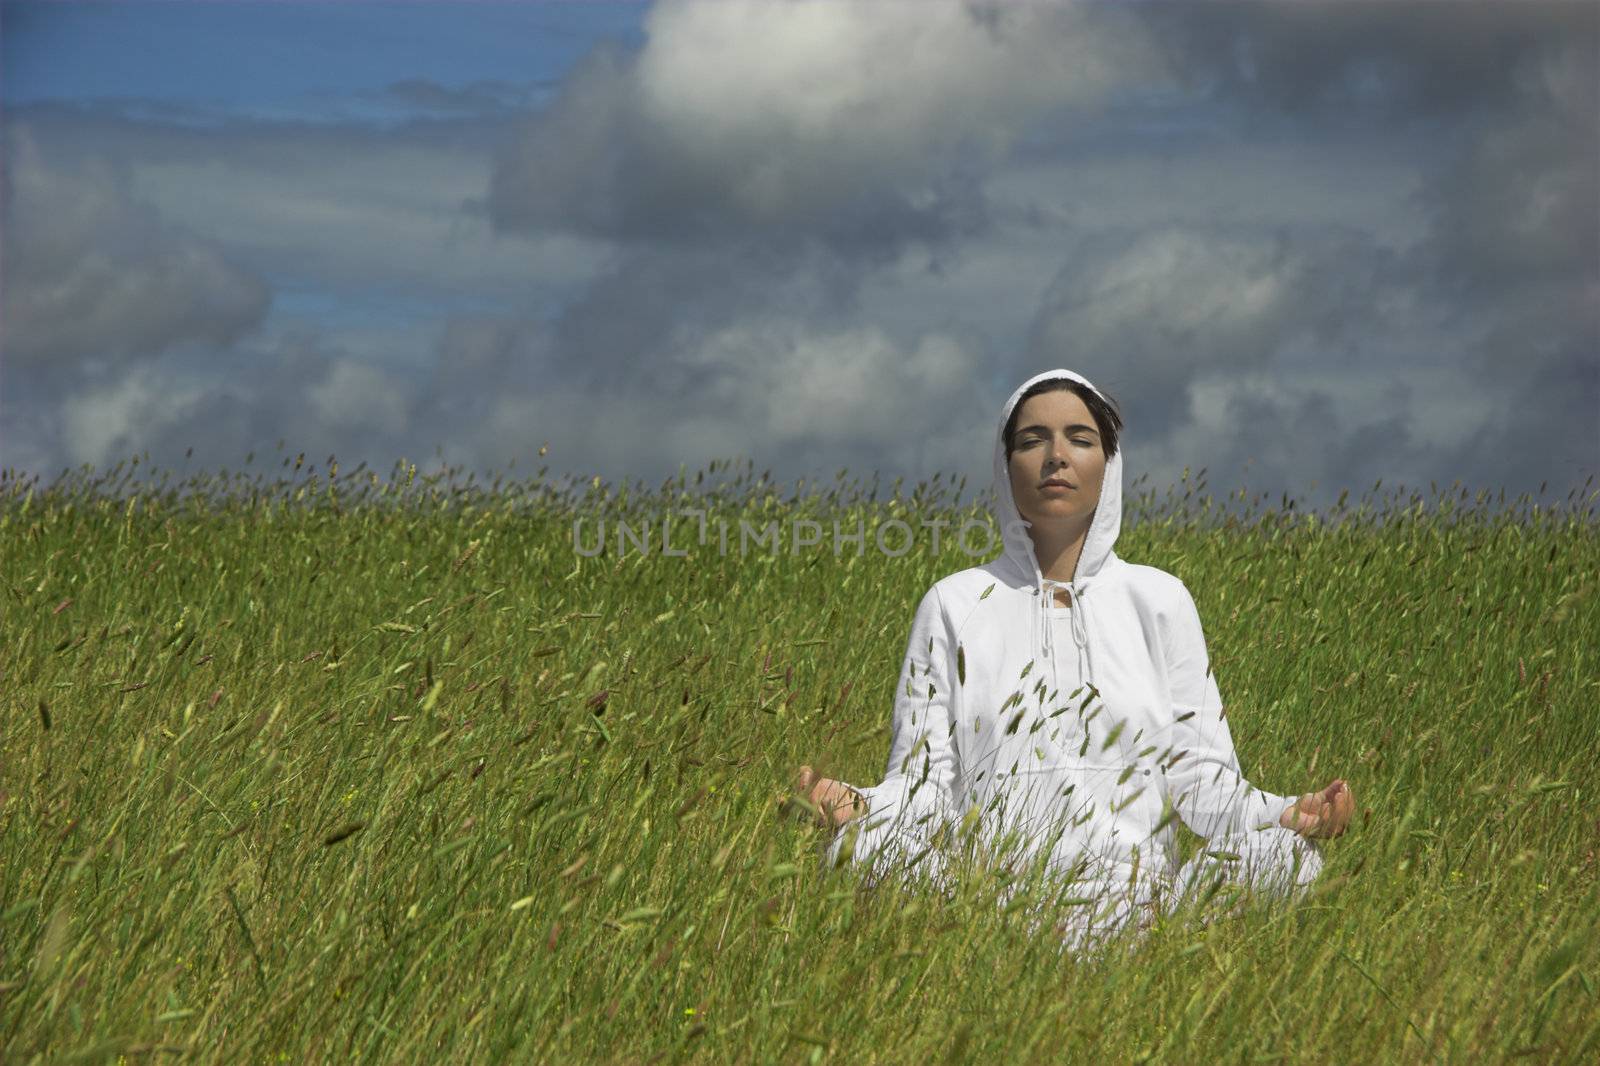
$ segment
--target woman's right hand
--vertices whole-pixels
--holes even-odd
[[[866,799],[849,786],[837,780],[821,777],[808,765],[802,765],[797,771],[794,781],[794,791],[808,802],[816,812],[816,824],[821,828],[836,828],[867,811]]]
[[[1322,790],[1300,796],[1295,805],[1285,809],[1280,816],[1279,824],[1308,838],[1323,839],[1340,836],[1346,831],[1354,811],[1353,793],[1344,779],[1336,779]]]

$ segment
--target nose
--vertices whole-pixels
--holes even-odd
[[[1053,441],[1050,448],[1049,459],[1054,468],[1060,469],[1068,464],[1068,445],[1063,441]]]

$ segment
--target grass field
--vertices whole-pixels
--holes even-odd
[[[1313,518],[1269,500],[1217,499],[1192,482],[1164,495],[1133,492],[1118,554],[1178,573],[1196,596],[1245,771],[1259,785],[1286,794],[1348,778],[1360,812],[1307,899],[1175,915],[1127,950],[1076,960],[997,905],[998,879],[973,877],[952,901],[923,888],[869,890],[818,863],[819,838],[775,802],[798,761],[864,784],[882,777],[892,692],[915,602],[935,579],[976,562],[949,540],[890,558],[873,547],[875,522],[986,516],[952,484],[778,486],[746,467],[715,467],[650,490],[498,482],[301,468],[178,483],[131,465],[45,489],[14,474],[0,483],[0,627],[5,717],[0,735],[0,1044],[5,1062],[1174,1062],[1600,1062],[1600,528],[1592,486],[1556,504],[1381,489]],[[735,522],[864,521],[866,549],[727,552],[682,538],[689,555],[575,551],[575,516],[659,517],[683,505]]]

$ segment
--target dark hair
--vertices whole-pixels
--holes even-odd
[[[1103,449],[1108,460],[1117,453],[1119,433],[1123,424],[1114,400],[1104,399],[1091,388],[1071,379],[1058,377],[1044,380],[1032,386],[1019,397],[1008,418],[1003,435],[1007,461],[1013,452],[1013,437],[1020,411],[1029,398],[1051,391],[1071,391],[1082,400],[1094,419],[1100,436]]]

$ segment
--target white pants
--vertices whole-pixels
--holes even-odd
[[[1259,895],[1296,896],[1320,874],[1323,862],[1319,844],[1286,828],[1273,827],[1211,841],[1177,872],[1174,882],[1174,904],[1188,897],[1202,895],[1216,882],[1239,884]]]
[[[1131,925],[1136,931],[1135,943],[1157,921],[1187,902],[1200,902],[1227,885],[1236,885],[1254,897],[1297,898],[1319,876],[1323,863],[1319,844],[1285,828],[1275,827],[1209,841],[1176,875],[1106,879],[1087,884],[1082,895],[1094,897],[1095,903],[1077,906],[1063,915],[1058,912],[1056,927],[1066,948],[1076,955],[1094,953],[1113,935]]]
[[[1258,897],[1296,898],[1319,876],[1323,863],[1320,845],[1285,828],[1275,827],[1209,841],[1174,876],[1147,867],[1136,871],[1127,864],[1104,864],[1066,884],[1060,891],[1026,910],[1043,935],[1051,931],[1060,936],[1063,948],[1078,957],[1094,954],[1113,936],[1128,926],[1136,930],[1134,945],[1151,926],[1186,902],[1200,902],[1227,885],[1235,885]],[[925,870],[944,891],[953,890],[943,866],[933,854]],[[1012,897],[1010,889],[1001,895],[1002,905]]]
[[[1237,885],[1255,896],[1296,897],[1322,872],[1323,860],[1319,844],[1283,827],[1273,827],[1212,839],[1174,874],[1148,866],[1137,870],[1124,863],[1103,863],[1069,884],[1056,898],[1027,909],[1034,919],[1055,929],[1073,954],[1092,952],[1105,940],[1129,924],[1142,932],[1184,903],[1202,901],[1225,885]],[[918,870],[948,894],[954,889],[939,850],[927,847],[920,834],[902,836],[899,826],[871,822],[849,857],[858,864],[875,858],[891,859],[886,865],[868,861],[867,883],[874,885],[885,870],[899,865],[911,854],[919,855]],[[842,860],[840,844],[849,833],[841,830],[824,850],[824,866],[833,867]],[[1009,890],[1002,894],[1002,904],[1012,896]]]

